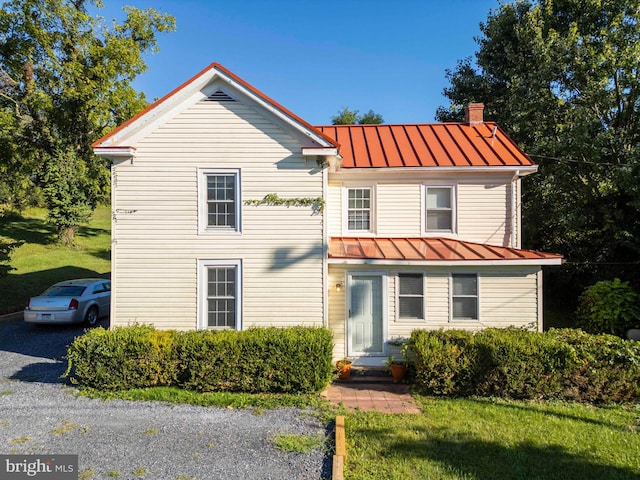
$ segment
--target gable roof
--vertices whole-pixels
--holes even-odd
[[[330,239],[329,252],[329,263],[389,263],[429,265],[465,265],[514,264],[550,265],[558,265],[562,263],[562,255],[500,246],[482,244],[447,238],[405,238],[335,237]]]
[[[535,164],[505,133],[498,125],[492,122],[481,122],[476,124],[458,123],[442,123],[395,125],[337,125],[317,127],[321,132],[341,145],[342,168],[430,167],[524,167],[535,168]]]
[[[142,129],[155,121],[176,105],[202,90],[213,81],[218,79],[244,93],[254,102],[270,112],[310,139],[310,144],[305,147],[319,150],[323,148],[337,149],[339,145],[334,140],[263,93],[218,63],[212,63],[194,76],[109,133],[96,141],[92,145],[96,153],[121,152],[135,153],[135,148],[127,145],[126,141],[133,133]],[[207,96],[202,92],[201,97]]]

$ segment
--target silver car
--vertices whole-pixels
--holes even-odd
[[[44,324],[60,324],[79,323],[83,322],[89,327],[95,326],[101,317],[108,316],[110,311],[111,283],[109,279],[89,278],[59,282],[50,287],[39,296],[33,297],[27,301],[24,312],[24,321],[29,323]]]

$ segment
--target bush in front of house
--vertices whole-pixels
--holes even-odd
[[[68,366],[66,375],[74,374],[69,378],[72,383],[97,389],[110,390],[164,386],[175,384],[178,373],[178,361],[175,355],[175,344],[178,337],[177,332],[157,330],[149,326],[137,325],[132,327],[118,328],[111,330],[100,328],[93,329],[81,336],[76,338],[67,351]]]
[[[415,383],[422,389],[431,394],[447,396],[462,396],[471,395],[473,391],[473,379],[476,366],[474,351],[474,336],[472,332],[461,330],[437,330],[433,331],[419,330],[413,330],[410,340],[410,347],[414,354],[415,370]]]
[[[416,387],[426,394],[462,396],[492,396],[515,399],[561,399],[595,403],[604,403],[636,400],[640,394],[640,343],[627,341],[611,335],[591,335],[578,330],[563,329],[540,333],[511,328],[507,329],[487,329],[474,334],[455,330],[441,331],[414,331],[410,339],[416,362]]]
[[[245,331],[197,331],[184,333],[178,342],[177,353],[181,363],[180,385],[192,390],[203,391],[231,391],[255,393],[263,392],[286,393],[307,393],[321,391],[330,383],[334,370],[332,356],[333,342],[331,332],[324,328],[306,327],[272,328],[252,328]]]
[[[640,295],[632,289],[628,282],[624,282],[616,278],[610,281],[600,281],[585,289],[579,299],[579,305],[576,313],[580,327],[587,332],[596,334],[603,333],[615,335],[623,337],[627,329],[634,327],[640,322]]]
[[[331,381],[334,370],[331,360],[333,344],[332,335],[328,329],[311,327],[272,328],[252,328],[245,331],[192,331],[188,332],[160,331],[148,326],[134,326],[111,330],[95,329],[76,339],[68,350],[69,367],[67,373],[73,383],[94,388],[109,390],[171,385],[202,392],[225,391],[260,393],[309,393],[323,390]]]
[[[640,397],[640,342],[631,341],[612,335],[605,334],[595,335],[576,329],[552,329],[546,335],[567,344],[574,352],[576,361],[572,365],[572,369],[563,377],[563,390],[562,395],[564,399],[592,403],[604,403],[637,401]]]

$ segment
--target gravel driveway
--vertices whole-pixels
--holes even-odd
[[[296,409],[279,409],[257,414],[251,410],[233,410],[182,405],[174,406],[159,402],[102,401],[75,396],[75,389],[64,385],[59,378],[67,365],[61,358],[65,353],[65,346],[84,331],[77,327],[39,327],[19,322],[0,323],[0,454],[78,454],[80,478],[95,479],[211,480],[219,479],[317,479],[330,477],[330,460],[321,450],[306,454],[282,452],[273,445],[272,438],[277,433],[324,435],[325,427],[314,418]]]

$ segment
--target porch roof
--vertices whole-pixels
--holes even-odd
[[[332,237],[330,241],[328,258],[330,263],[347,263],[394,264],[472,265],[513,264],[546,265],[558,265],[562,263],[562,255],[537,251],[469,242],[455,239],[439,237],[403,238],[395,237],[387,238],[355,237]]]

